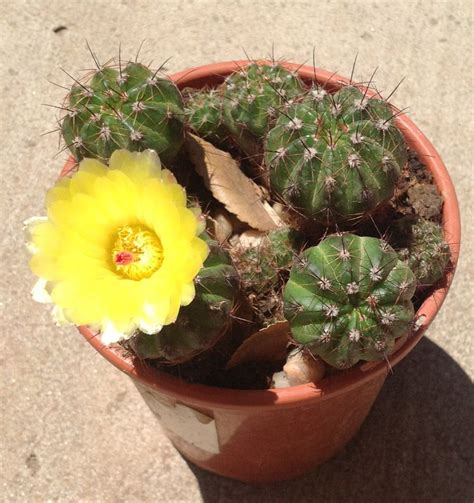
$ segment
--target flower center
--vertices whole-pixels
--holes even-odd
[[[112,249],[112,258],[116,271],[121,275],[126,278],[134,280],[140,280],[149,277],[161,267],[164,257],[162,243],[155,233],[142,226],[137,225],[135,226],[125,226],[121,227],[117,230],[114,243]]]

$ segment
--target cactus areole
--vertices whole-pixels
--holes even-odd
[[[265,151],[265,160],[270,169],[272,190],[285,202],[310,219],[326,224],[350,222],[356,223],[375,209],[379,204],[392,196],[396,182],[407,159],[405,140],[394,124],[395,113],[391,106],[383,100],[367,96],[356,87],[347,85],[332,95],[319,86],[313,86],[302,101],[291,106],[279,117],[275,126],[268,134]]]
[[[415,290],[415,278],[408,266],[398,258],[397,253],[385,242],[376,238],[355,236],[351,234],[329,236],[317,246],[305,250],[291,271],[289,280],[284,290],[285,314],[290,323],[294,340],[331,365],[340,368],[350,367],[360,360],[379,360],[390,353],[396,338],[408,332],[414,316],[414,310],[411,300]]]
[[[184,140],[184,110],[181,95],[174,83],[170,80],[159,76],[140,63],[129,63],[123,68],[105,67],[94,74],[89,83],[78,82],[72,87],[65,107],[67,111],[62,121],[61,127],[64,141],[78,161],[89,156],[106,162],[116,149],[126,149],[132,151],[155,150],[164,162],[170,162],[176,155]]]

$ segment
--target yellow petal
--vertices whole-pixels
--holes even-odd
[[[108,320],[104,324],[101,331],[101,341],[104,345],[108,345],[119,342],[121,340],[125,339],[125,334],[116,327],[112,321]]]
[[[191,283],[184,284],[182,288],[181,295],[181,304],[182,306],[186,306],[188,305],[194,300],[195,296],[195,286],[193,282],[189,282]]]
[[[116,150],[112,155],[109,162],[109,166],[111,170],[117,170],[122,172],[133,179],[141,180],[145,177],[155,176],[161,180],[161,163],[157,154],[154,150],[149,149],[141,152],[131,152],[122,149],[120,150]]]
[[[74,178],[78,174],[83,172],[86,173],[91,174],[95,176],[103,176],[107,173],[108,167],[103,163],[96,159],[87,158],[82,160],[79,164],[78,172],[70,178]]]
[[[29,251],[33,254],[39,251],[40,249],[37,244],[35,244],[34,240],[35,230],[39,225],[47,222],[47,217],[32,217],[24,221],[24,225],[25,243]]]

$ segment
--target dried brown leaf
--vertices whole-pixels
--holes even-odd
[[[239,220],[248,224],[254,229],[265,231],[275,229],[283,225],[282,220],[268,204],[262,200],[261,192],[256,184],[242,173],[237,161],[233,159],[229,153],[218,149],[208,142],[192,134],[187,134],[186,148],[198,174],[202,177],[206,186],[217,200],[221,202],[229,211],[237,216]]]
[[[262,361],[274,361],[285,360],[287,355],[287,347],[289,340],[290,330],[288,322],[278,322],[255,333],[246,339],[234,353],[228,362],[226,367],[229,369],[245,362]]]

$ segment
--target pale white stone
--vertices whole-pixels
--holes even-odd
[[[284,371],[280,371],[273,374],[272,379],[272,387],[275,388],[283,388],[290,387],[291,385],[289,381],[285,372]]]
[[[286,364],[284,365],[283,369],[287,379],[291,386],[295,386],[308,383],[316,383],[322,379],[325,373],[325,367],[323,362],[319,359],[314,357],[309,353],[298,349],[293,351],[288,355]]]
[[[260,246],[265,238],[266,238],[266,234],[263,232],[255,230],[250,230],[242,233],[239,238],[239,244],[243,249],[252,248],[256,248]]]

